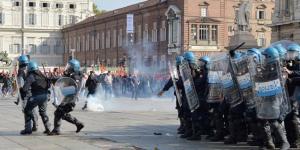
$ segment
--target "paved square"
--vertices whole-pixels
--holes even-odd
[[[44,129],[40,117],[39,120],[39,131],[30,136],[20,136],[19,131],[23,129],[24,123],[23,115],[20,107],[13,104],[14,99],[10,98],[1,98],[0,103],[0,150],[75,150],[136,150],[143,149],[152,150],[156,149],[163,150],[204,150],[213,149],[217,150],[244,149],[258,149],[255,147],[247,147],[246,144],[240,144],[237,146],[226,146],[221,143],[212,143],[205,141],[190,142],[180,138],[176,134],[176,130],[178,123],[175,110],[173,110],[175,106],[174,102],[169,101],[149,100],[147,99],[135,101],[136,100],[122,99],[112,100],[111,102],[107,102],[105,107],[110,109],[105,112],[93,112],[80,110],[82,103],[76,106],[76,110],[71,113],[81,121],[85,123],[85,127],[81,133],[75,134],[76,127],[64,121],[62,125],[62,136],[46,136],[42,134]],[[52,125],[54,108],[49,102],[48,112]],[[161,135],[156,135],[153,133],[161,133]]]

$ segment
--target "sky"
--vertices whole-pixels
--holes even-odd
[[[119,8],[120,8],[130,5],[141,2],[146,1],[144,0],[94,0],[98,7],[98,8],[109,11],[112,10]]]

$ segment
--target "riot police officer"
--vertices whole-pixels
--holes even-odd
[[[47,108],[48,96],[48,90],[50,87],[50,82],[39,70],[37,63],[33,61],[30,61],[27,68],[28,72],[28,74],[26,78],[24,86],[21,89],[22,92],[30,93],[31,96],[29,98],[24,109],[25,119],[25,129],[21,131],[22,136],[23,135],[30,134],[32,133],[32,125],[31,121],[33,118],[33,109],[38,106],[39,110],[39,113],[42,119],[43,123],[45,127],[45,134],[49,134],[50,132],[50,125],[48,116],[46,112]]]
[[[66,121],[75,125],[77,129],[76,132],[77,133],[81,131],[84,126],[84,124],[78,120],[78,119],[72,116],[71,116],[70,112],[73,111],[74,107],[76,106],[75,102],[76,100],[74,101],[69,102],[71,103],[63,103],[59,105],[54,113],[54,128],[50,134],[51,135],[60,135],[60,131],[61,121],[62,119]],[[83,74],[81,73],[80,68],[80,63],[79,61],[75,59],[74,59],[69,60],[69,61],[65,71],[64,74],[65,77],[69,77],[73,79],[73,80],[77,82],[77,85],[81,85],[81,82]],[[71,97],[72,99],[76,98],[77,95]]]
[[[275,149],[275,147],[272,136],[272,130],[277,136],[279,142],[280,140],[280,148],[283,150],[287,150],[290,146],[285,133],[285,129],[282,123],[285,117],[288,110],[285,110],[287,102],[285,103],[286,100],[284,92],[285,92],[283,85],[280,58],[278,51],[273,47],[269,47],[262,53],[266,56],[264,67],[259,68],[263,70],[260,70],[255,77],[256,84],[265,83],[269,81],[279,80],[279,81],[275,87],[281,87],[273,90],[272,88],[270,93],[270,88],[267,92],[262,89],[255,94],[260,97],[257,101],[258,103],[256,108],[257,110],[257,116],[262,125],[262,132],[264,139],[265,144],[261,145],[261,149],[264,146],[270,149]],[[277,90],[281,88],[283,90]]]
[[[224,144],[237,144],[237,142],[243,142],[247,140],[247,135],[245,117],[244,119],[245,104],[242,98],[238,88],[237,80],[236,76],[233,75],[233,68],[232,61],[241,59],[241,58],[243,54],[240,52],[233,52],[235,53],[230,53],[231,58],[230,59],[228,69],[224,70],[227,72],[228,77],[230,77],[230,79],[225,79],[227,80],[231,80],[231,85],[227,87],[228,86],[224,86],[224,91],[226,91],[225,98],[226,104],[230,105],[229,106],[228,109],[229,115],[228,113],[229,131],[229,137],[224,142]]]
[[[28,98],[27,96],[26,98],[26,93],[27,92],[19,90],[24,86],[24,81],[26,77],[26,69],[29,62],[29,58],[25,55],[21,55],[20,57],[19,55],[18,61],[19,63],[17,77],[17,83],[19,87],[18,86],[19,94],[20,94],[16,102],[15,103],[17,106],[19,103],[21,99],[23,104],[24,105],[25,105]],[[32,120],[33,124],[32,130],[33,132],[37,131],[38,124],[38,120],[37,109],[33,109],[33,116]],[[26,106],[22,106],[24,107]]]
[[[190,111],[187,102],[185,92],[183,88],[183,84],[182,79],[179,75],[178,79],[174,79],[170,78],[163,88],[159,93],[158,96],[162,96],[164,92],[168,91],[170,88],[174,86],[173,81],[174,80],[176,81],[176,87],[178,91],[178,93],[174,92],[175,95],[177,100],[176,103],[176,108],[178,112],[178,117],[180,121],[180,125],[177,131],[178,134],[184,134],[180,137],[186,138],[191,136],[192,134],[190,119]],[[176,68],[178,73],[176,74],[179,74],[179,66],[182,62],[185,59],[181,56],[177,56],[176,59]],[[181,102],[181,106],[180,104]]]
[[[245,91],[245,92],[246,93],[242,94],[244,98],[246,107],[245,114],[245,115],[249,130],[253,135],[252,139],[247,143],[252,146],[257,146],[262,145],[263,138],[261,134],[261,130],[258,130],[261,128],[261,124],[259,122],[257,118],[256,109],[255,104],[256,106],[255,100],[255,96],[253,90],[249,91]],[[256,66],[261,64],[262,56],[261,52],[257,49],[256,48],[252,48],[247,51],[248,61],[247,60],[248,69],[251,75],[254,76],[256,73]],[[250,87],[253,88],[253,85]]]
[[[207,75],[207,71],[205,66],[201,66],[201,67],[197,64],[196,59],[193,52],[185,52],[184,54],[184,58],[188,63],[189,67],[191,71],[191,75],[193,79],[193,83],[195,87],[195,91],[196,91],[199,103],[199,107],[191,113],[192,123],[193,135],[190,137],[186,139],[190,140],[201,140],[201,135],[212,135],[212,131],[209,125],[209,120],[208,105],[206,101],[208,89]]]
[[[286,117],[284,121],[287,137],[288,140],[291,146],[291,148],[296,148],[298,147],[297,142],[299,138],[298,119],[300,118],[296,117],[299,115],[298,108],[299,110],[298,98],[297,93],[300,92],[298,89],[300,85],[299,78],[300,80],[300,46],[296,44],[293,44],[288,47],[288,52],[289,58],[291,62],[284,69],[288,75],[288,80],[287,84],[291,107],[291,111]]]

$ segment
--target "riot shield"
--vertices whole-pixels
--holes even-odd
[[[281,69],[280,62],[279,60],[271,63],[268,63],[257,66],[257,73],[254,77],[254,91],[255,93],[257,117],[261,119],[278,119],[283,116],[284,116],[290,112],[290,106],[284,86],[284,85],[283,77]]]
[[[223,93],[225,97],[227,102],[229,103],[231,108],[233,108],[242,103],[243,102],[240,95],[237,83],[235,78],[233,78],[233,72],[230,61],[229,62],[229,58],[227,55],[222,58],[222,63],[220,64],[223,70],[223,73],[221,78],[223,90]]]
[[[191,70],[187,61],[183,61],[183,63],[179,66],[180,74],[182,78],[184,86],[184,91],[185,89],[186,96],[191,112],[194,112],[200,105],[194,84],[193,78],[191,72]]]
[[[178,103],[181,108],[182,105],[181,95],[180,93],[176,83],[176,79],[179,79],[178,73],[176,67],[171,65],[170,61],[168,64],[169,68],[169,70],[173,84],[173,85],[175,92]]]
[[[221,66],[222,63],[223,62],[218,59],[212,59],[212,60],[208,65],[208,88],[209,86],[207,101],[209,103],[218,103],[222,101],[223,101],[224,97],[223,96],[222,81],[221,83],[222,72],[223,74]]]
[[[67,77],[63,77],[61,78],[60,78],[55,82],[54,87],[55,94],[57,101],[56,100],[55,105],[63,105],[71,103],[75,103],[76,101],[78,91],[79,91],[77,83],[71,78]]]
[[[238,59],[232,59],[231,62],[234,74],[237,80],[239,90],[243,101],[245,101],[246,105],[248,109],[251,109],[255,107],[255,102],[253,90],[253,86],[252,82],[250,68],[249,70],[250,63],[249,63],[250,61],[246,55]]]

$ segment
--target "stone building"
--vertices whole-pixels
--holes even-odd
[[[21,53],[30,54],[32,59],[36,60],[39,63],[47,64],[48,66],[59,65],[63,65],[63,58],[64,44],[61,32],[61,29],[67,25],[74,24],[84,19],[93,15],[92,8],[92,0],[0,0],[0,51],[6,51],[9,55],[13,59],[19,56]]]
[[[274,10],[272,29],[273,30],[272,35],[272,41],[275,42],[279,40],[290,40],[300,42],[300,1],[298,0],[277,0],[275,4],[275,12]]]
[[[168,61],[173,60],[176,55],[181,54],[186,51],[193,51],[199,56],[208,55],[225,50],[231,37],[235,31],[235,15],[238,10],[239,4],[239,0],[149,0],[144,2],[108,12],[99,16],[91,17],[79,23],[63,29],[63,33],[65,41],[65,50],[64,61],[66,61],[71,54],[71,49],[75,50],[74,55],[84,64],[91,65],[100,63],[109,66],[117,66],[127,61],[134,60],[137,64],[147,66],[156,66],[161,68],[165,68]],[[274,5],[274,0],[252,0],[251,28],[251,32],[257,39],[258,44],[263,47],[269,44],[271,39],[271,29],[267,25],[271,24],[271,16]],[[126,31],[127,24],[126,19],[127,14],[134,14],[134,34],[128,34]]]

